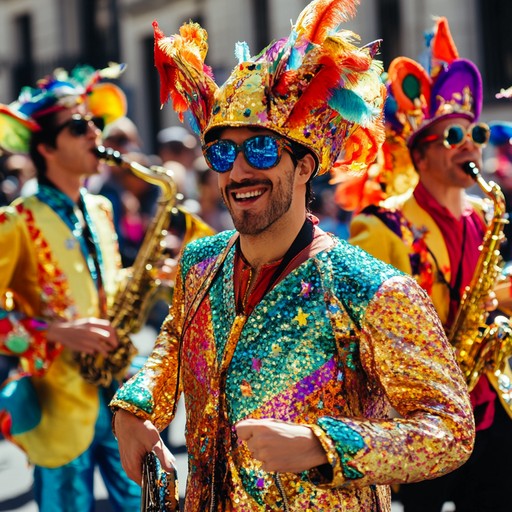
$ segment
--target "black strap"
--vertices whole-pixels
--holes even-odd
[[[314,226],[312,221],[308,217],[306,219],[297,235],[280,262],[274,271],[265,291],[264,296],[271,289],[281,276],[295,256],[312,243],[314,234]],[[239,238],[237,241],[237,250],[241,252]]]
[[[278,266],[274,272],[265,291],[265,294],[271,289],[289,264],[295,256],[312,243],[313,239],[314,227],[313,222],[307,217],[304,224]]]

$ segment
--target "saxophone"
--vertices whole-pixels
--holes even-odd
[[[162,167],[154,166],[147,168],[138,163],[125,160],[120,152],[99,145],[96,153],[109,163],[128,167],[135,175],[148,182],[159,186],[161,190],[157,211],[146,233],[132,268],[131,274],[126,286],[119,290],[108,313],[112,326],[116,329],[119,345],[105,357],[100,354],[75,353],[75,358],[79,365],[80,373],[85,380],[94,385],[108,387],[114,379],[121,379],[124,375],[137,351],[131,340],[129,335],[140,330],[147,315],[151,300],[161,282],[157,279],[155,264],[164,257],[166,229],[169,223],[170,216],[176,200],[177,190],[172,171]]]
[[[508,223],[503,193],[498,185],[492,181],[488,183],[484,180],[477,166],[471,161],[464,165],[464,171],[473,178],[485,195],[493,201],[494,213],[480,248],[480,253],[471,283],[464,290],[459,309],[447,337],[455,349],[457,360],[468,385],[469,391],[473,389],[481,375],[485,372],[499,396],[507,412],[512,416],[512,382],[508,360],[512,353],[512,329],[509,319],[498,315],[490,325],[486,325],[488,314],[483,307],[483,302],[494,287],[500,275],[502,260],[499,247],[504,237],[503,231],[504,225]]]

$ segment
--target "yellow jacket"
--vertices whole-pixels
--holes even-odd
[[[16,200],[13,205],[0,209],[0,298],[10,292],[14,298],[14,311],[7,315],[1,308],[3,325],[0,331],[0,352],[19,356],[23,367],[33,374],[32,381],[37,392],[42,412],[42,420],[33,430],[13,436],[13,441],[25,450],[32,463],[47,467],[57,467],[69,462],[87,449],[93,438],[99,403],[98,389],[85,381],[80,375],[71,351],[48,343],[45,336],[44,323],[38,322],[36,318],[46,321],[61,317],[66,319],[101,316],[98,292],[77,239],[69,228],[52,208],[36,196]],[[112,221],[111,205],[105,197],[83,193],[85,204],[98,239],[103,265],[102,277],[108,301],[112,301],[117,285],[117,279],[121,264],[117,246],[117,238]]]

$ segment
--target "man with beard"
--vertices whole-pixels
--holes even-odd
[[[274,43],[253,59],[242,42],[237,49],[240,62],[224,86],[217,87],[204,63],[207,34],[194,22],[181,27],[180,34],[166,39],[155,23],[155,59],[161,74],[163,100],[170,95],[176,110],[193,115],[209,167],[218,174],[219,185],[236,229],[190,243],[181,254],[172,307],[145,367],[118,391],[111,404],[124,468],[134,481],[141,482],[142,459],[153,450],[165,470],[172,471],[173,456],[164,446],[158,433],[172,420],[181,391],[185,395],[189,465],[185,506],[187,510],[323,510],[378,511],[390,509],[389,483],[420,480],[454,469],[468,457],[473,444],[473,425],[467,392],[441,325],[428,298],[413,279],[319,229],[308,209],[312,177],[327,172],[342,151],[345,165],[364,166],[374,159],[382,133],[383,91],[373,59],[378,46],[354,47],[351,32],[332,33],[338,22],[354,12],[351,3],[314,1],[301,13],[289,38]]]
[[[388,69],[389,93],[386,105],[387,142],[396,144],[374,179],[384,185],[391,176],[398,181],[407,171],[407,160],[417,173],[417,184],[406,193],[388,198],[379,204],[369,206],[352,219],[350,242],[364,249],[374,256],[413,276],[425,291],[430,295],[466,375],[476,424],[475,448],[468,462],[456,471],[438,478],[400,487],[399,498],[406,512],[441,512],[444,502],[454,502],[458,511],[484,511],[505,512],[511,508],[508,487],[508,462],[512,454],[510,404],[503,406],[500,397],[501,392],[505,401],[508,394],[503,390],[489,361],[496,356],[483,356],[489,347],[507,354],[507,328],[483,342],[475,334],[485,322],[485,310],[496,308],[493,272],[493,250],[488,248],[492,212],[482,199],[465,192],[476,183],[468,170],[482,168],[482,149],[489,139],[489,126],[478,121],[482,105],[482,83],[479,71],[471,61],[459,57],[445,18],[438,18],[428,44],[429,65],[424,67],[406,57],[395,58]],[[464,291],[472,288],[480,291],[465,296],[466,314],[459,315]],[[498,227],[503,213],[497,206],[496,213]],[[482,243],[485,266],[479,265]],[[401,159],[397,148],[406,152]],[[476,278],[483,285],[475,287]],[[415,80],[419,87],[411,88]]]

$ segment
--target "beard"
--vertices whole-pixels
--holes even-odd
[[[239,210],[231,206],[230,199],[233,200],[229,192],[237,187],[235,186],[228,186],[222,192],[222,196],[232,218],[235,228],[240,234],[247,235],[258,235],[264,232],[284,215],[289,211],[293,197],[294,169],[285,173],[282,179],[276,180],[270,190],[269,205],[265,211],[261,212],[253,212],[249,210]]]

